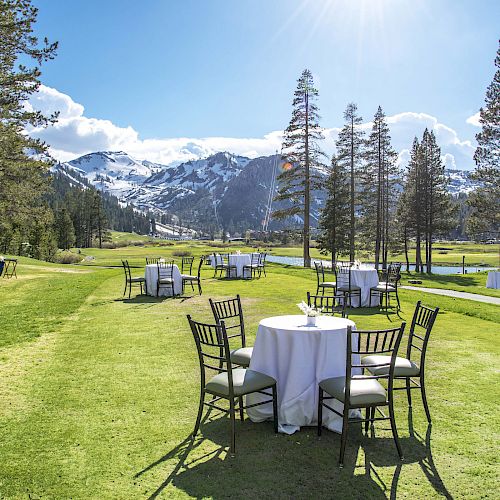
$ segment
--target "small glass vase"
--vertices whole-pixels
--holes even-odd
[[[316,326],[316,321],[317,317],[315,316],[306,316],[306,325],[309,326]]]

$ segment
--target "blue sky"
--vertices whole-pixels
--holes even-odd
[[[405,135],[395,138],[399,150],[432,119],[455,132],[459,142],[472,142],[478,127],[466,122],[483,104],[485,91],[494,73],[493,61],[498,47],[500,8],[499,1],[403,0],[146,0],[142,2],[126,0],[34,0],[40,12],[36,32],[61,43],[57,58],[44,66],[42,80],[44,85],[68,97],[87,120],[85,128],[102,121],[102,129],[108,121],[116,129],[100,130],[101,134],[125,131],[129,140],[148,141],[158,149],[156,141],[178,138],[263,138],[269,133],[283,129],[290,119],[292,94],[299,74],[306,67],[313,71],[320,94],[319,103],[323,126],[331,128],[341,127],[343,110],[348,102],[356,102],[364,119],[369,122],[379,103],[389,117],[412,112],[415,116],[415,132],[405,122]],[[54,148],[78,155],[85,149],[80,136],[78,146],[65,148],[59,145]],[[56,142],[69,141],[70,131],[61,126]],[[56,130],[43,137],[54,141]]]

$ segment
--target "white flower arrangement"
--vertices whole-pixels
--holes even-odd
[[[308,305],[308,304],[303,301],[299,304],[297,304],[298,308],[308,317],[317,317],[321,315],[322,311],[321,309],[318,309]]]
[[[1,256],[0,257],[0,262],[3,262],[5,259],[3,255]]]

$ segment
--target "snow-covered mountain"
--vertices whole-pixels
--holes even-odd
[[[125,203],[131,203],[141,209],[178,215],[179,219],[189,223],[194,227],[213,228],[225,227],[233,230],[259,227],[265,215],[273,175],[278,161],[276,156],[263,157],[252,159],[225,152],[175,165],[164,165],[134,159],[124,152],[96,152],[81,157],[60,166],[70,177],[72,169],[83,175],[97,188],[111,192]],[[470,193],[478,184],[471,180],[467,171],[457,170],[448,170],[451,194]],[[324,192],[314,192],[312,198],[312,217],[314,225],[324,201]],[[280,221],[272,221],[271,227],[277,228],[281,226]]]

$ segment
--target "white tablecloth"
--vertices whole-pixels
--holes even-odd
[[[346,334],[348,324],[355,328],[355,324],[352,320],[326,316],[317,317],[317,327],[307,327],[305,315],[268,317],[260,322],[250,364],[250,369],[264,373],[277,379],[279,426],[279,431],[291,434],[303,426],[317,425],[318,385],[321,380],[332,377],[345,376],[346,354]],[[252,421],[257,422],[272,418],[272,405],[269,404],[247,409],[247,413]],[[323,425],[336,432],[342,432],[342,419],[324,407],[323,412]],[[247,404],[252,404],[267,398],[258,393],[247,396]],[[331,399],[328,403],[340,412],[343,405]],[[359,356],[355,356],[352,363],[359,364]],[[360,415],[355,410],[351,416]]]
[[[488,274],[487,278],[486,285],[487,288],[498,289],[500,288],[500,272],[498,271],[489,271]]]
[[[153,296],[157,296],[158,267],[156,264],[150,264],[145,266],[145,277],[147,290],[147,294]],[[173,264],[174,293],[179,296],[182,292],[182,281],[181,274],[177,265]],[[166,286],[161,286],[160,291],[160,296],[172,296],[171,288]]]
[[[351,269],[351,286],[355,285],[361,287],[361,306],[365,307],[369,307],[369,302],[370,288],[378,285],[379,280],[377,271],[372,268],[362,268],[357,269],[355,268]],[[351,302],[352,307],[360,307],[359,298],[355,296],[352,297]],[[372,294],[372,306],[378,306],[380,302],[379,298],[376,294]],[[338,280],[337,286],[344,284],[339,280]],[[347,279],[345,285],[349,285]]]
[[[229,254],[229,264],[236,266],[236,277],[242,278],[243,277],[251,277],[249,271],[246,272],[245,276],[243,276],[243,270],[244,266],[250,266],[251,262],[251,254]],[[210,260],[212,267],[215,267],[216,263],[214,256],[210,256]],[[219,263],[221,262],[221,256],[217,255],[216,257]],[[254,255],[259,255],[258,253]]]

